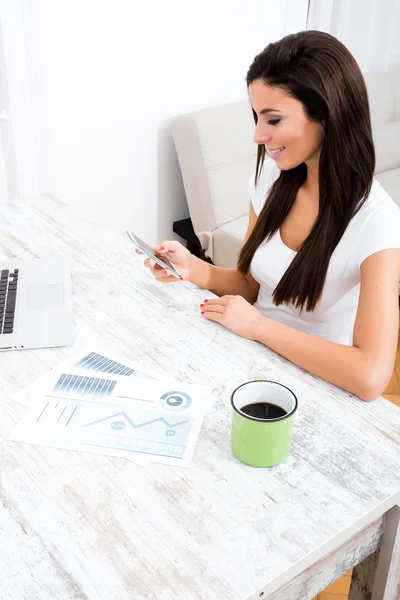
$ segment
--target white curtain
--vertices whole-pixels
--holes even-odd
[[[400,65],[400,0],[310,0],[307,29],[316,29],[330,33],[342,41],[355,57],[361,69],[364,74],[385,70],[394,65]]]

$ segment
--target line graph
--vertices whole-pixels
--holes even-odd
[[[137,429],[151,425],[158,422],[162,422],[166,425],[168,429],[174,429],[179,426],[188,423],[189,419],[184,420],[177,423],[169,423],[162,417],[136,424],[127,414],[125,411],[122,411],[95,421],[85,424],[84,427],[89,427],[105,421],[118,418],[118,417],[123,416],[134,429]]]

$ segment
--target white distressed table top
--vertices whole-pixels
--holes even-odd
[[[304,372],[261,345],[243,339],[199,316],[199,300],[212,296],[186,282],[163,286],[154,281],[123,232],[109,232],[77,216],[69,207],[45,197],[0,206],[0,254],[2,259],[64,255],[72,256],[75,341],[72,347],[2,353],[0,379],[0,578],[2,599],[119,600],[131,599],[200,600],[258,598],[261,587],[265,597],[400,501],[400,410],[382,398],[368,404]],[[154,464],[145,469],[125,459],[14,443],[6,438],[25,409],[12,400],[12,394],[89,344],[104,346],[138,363],[167,370],[179,380],[211,385],[217,401],[205,418],[191,466],[187,469]],[[284,463],[272,469],[256,469],[240,463],[232,455],[230,447],[230,391],[240,383],[259,376],[277,380],[289,386],[298,395],[299,407],[295,421],[292,456]]]

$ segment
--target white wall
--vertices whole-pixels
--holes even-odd
[[[269,42],[278,39],[290,31],[305,29],[307,0],[150,0],[143,2],[127,0],[22,0],[22,4],[32,105],[35,118],[35,136],[39,154],[40,190],[86,210],[112,227],[130,227],[140,236],[152,243],[171,236],[172,221],[189,216],[169,126],[169,119],[178,113],[246,98],[245,74],[253,58]]]
[[[26,194],[36,194],[39,190],[37,155],[35,147],[32,126],[33,120],[30,108],[30,101],[29,78],[26,63],[25,38],[23,29],[22,8],[20,0],[0,0],[0,135],[1,141],[0,164],[1,178],[3,182],[0,192],[1,196],[0,201],[17,198]]]
[[[400,65],[400,0],[311,0],[307,29],[316,29],[328,32],[343,42],[356,59],[363,73],[367,74],[386,70],[392,66]]]

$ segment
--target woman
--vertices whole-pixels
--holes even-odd
[[[258,145],[256,174],[250,181],[250,203],[248,228],[235,270],[217,267],[196,258],[178,242],[169,241],[156,248],[175,264],[184,279],[219,296],[202,304],[200,308],[202,317],[218,322],[239,335],[262,343],[309,372],[349,391],[366,401],[373,400],[383,392],[390,379],[394,363],[398,333],[398,284],[400,276],[400,210],[374,178],[375,159],[366,86],[357,63],[347,49],[334,37],[318,31],[306,31],[289,36],[269,45],[256,57],[247,74],[247,84],[256,127],[254,140]],[[146,263],[160,282],[176,281],[152,261]]]

